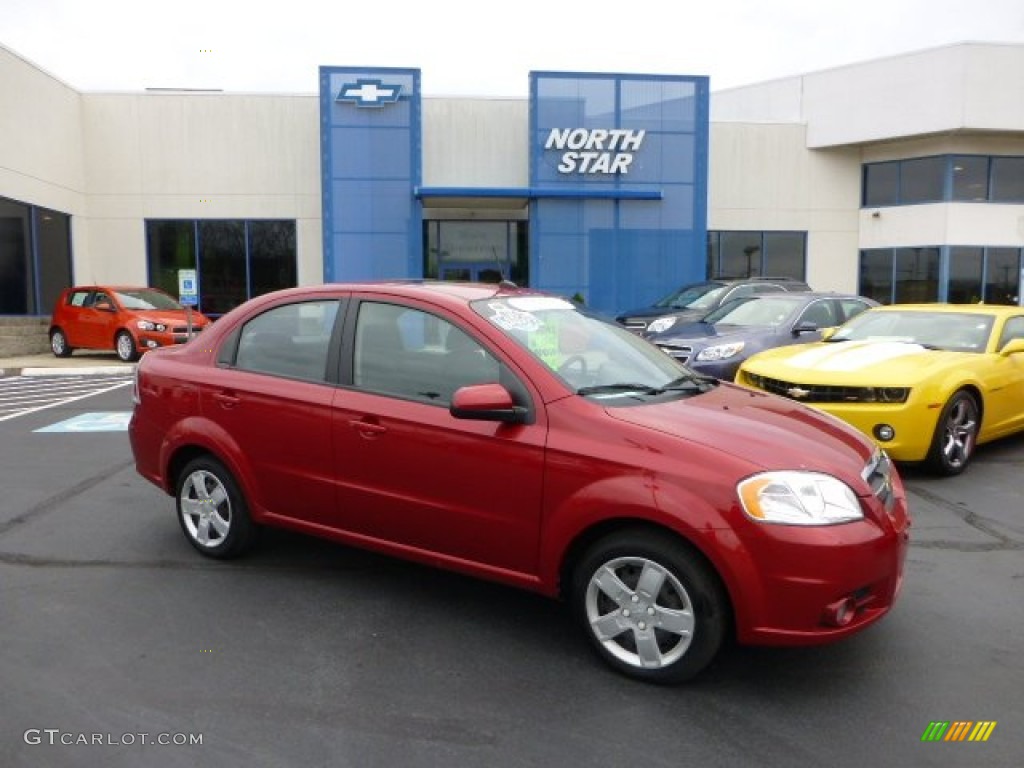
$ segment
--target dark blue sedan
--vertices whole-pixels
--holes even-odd
[[[741,363],[748,357],[765,349],[820,340],[824,329],[837,326],[878,303],[868,298],[849,294],[808,292],[764,295],[739,299],[728,302],[696,322],[686,322],[671,314],[650,322],[644,337],[693,370],[724,380],[732,380]]]

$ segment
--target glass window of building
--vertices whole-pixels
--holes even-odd
[[[942,201],[945,197],[944,191],[947,162],[946,156],[910,159],[902,161],[900,165],[900,187],[899,198],[901,204],[916,204]]]
[[[202,312],[217,317],[250,298],[268,292],[297,285],[296,229],[294,220],[217,220],[213,221],[181,220],[151,220],[146,222],[147,252],[150,284],[178,296],[178,270],[193,269],[198,271],[199,291],[199,308]]]
[[[1020,304],[1020,298],[1022,267],[1021,259],[1022,249],[1001,247],[987,248],[986,260],[984,298],[985,303],[992,304],[1015,305]]]
[[[869,249],[861,252],[859,275],[859,286],[858,293],[885,304],[892,303],[893,283],[893,249]]]
[[[790,277],[801,280],[806,278],[806,232],[790,231],[709,231],[707,250],[707,276],[712,277],[746,277],[755,276]]]
[[[951,303],[977,303],[982,299],[983,285],[984,249],[980,247],[967,247],[959,246],[950,248],[949,255],[949,280],[947,288],[947,301]]]
[[[867,207],[897,205],[899,201],[899,164],[894,162],[868,164],[864,166],[863,181],[863,205]]]
[[[0,199],[0,314],[23,315],[31,313],[34,308],[34,271],[32,267],[30,244],[30,207],[10,200]]]
[[[51,311],[60,291],[72,284],[71,261],[70,215],[0,197],[0,315],[45,315]]]
[[[953,201],[985,201],[988,197],[988,178],[989,158],[984,156],[966,156],[960,155],[953,157],[952,196]]]
[[[806,273],[805,261],[806,251],[806,234],[801,232],[764,232],[763,259],[763,275],[778,277],[790,277],[803,280]]]
[[[1010,202],[1019,203],[1024,202],[1024,158],[1016,157],[993,157],[991,164],[991,199],[995,202]]]
[[[895,303],[919,303],[936,302],[939,298],[939,273],[940,253],[938,247],[910,247],[895,249],[894,284],[894,294],[893,299]]]

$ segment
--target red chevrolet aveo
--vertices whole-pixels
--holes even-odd
[[[847,637],[886,615],[899,591],[910,526],[902,482],[886,456],[856,430],[801,404],[699,376],[622,327],[597,318],[562,298],[502,285],[405,282],[317,286],[286,290],[253,299],[214,323],[194,344],[147,353],[137,368],[130,438],[138,472],[176,499],[177,515],[187,540],[203,555],[227,559],[248,549],[261,526],[279,526],[564,598],[598,653],[616,669],[655,682],[685,681],[706,666],[730,633],[742,643],[811,644]]]

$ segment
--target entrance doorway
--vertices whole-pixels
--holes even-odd
[[[429,220],[424,222],[425,232],[424,276],[429,279],[496,283],[502,280],[511,280],[520,285],[527,285],[527,238],[525,221],[485,221]]]

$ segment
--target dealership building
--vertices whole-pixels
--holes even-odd
[[[196,270],[200,308],[216,317],[250,297],[281,287],[363,279],[422,278],[512,281],[569,296],[608,312],[651,302],[680,284],[711,276],[782,275],[804,279],[817,289],[861,292],[885,303],[915,301],[1022,303],[1024,232],[1024,45],[963,43],[717,92],[701,74],[532,72],[521,99],[429,96],[429,70],[324,65],[310,94],[255,94],[156,89],[139,92],[80,92],[8,49],[0,47],[0,315],[47,316],[60,289],[72,283],[149,284],[177,293],[181,273]]]

